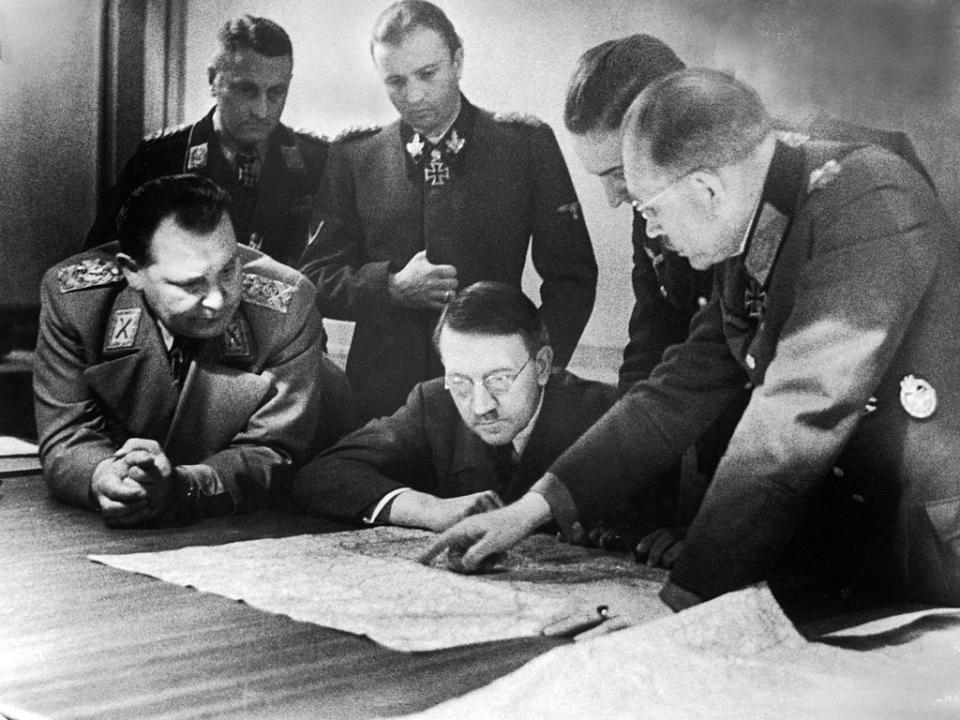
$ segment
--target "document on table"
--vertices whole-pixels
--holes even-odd
[[[555,720],[559,718],[632,718],[738,720],[745,718],[788,718],[792,720],[960,718],[960,623],[956,609],[935,609],[918,625],[915,616],[901,618],[901,631],[878,631],[865,626],[859,635],[866,641],[859,652],[805,640],[795,629],[764,585],[735,592],[660,620],[549,651],[489,685],[406,718],[410,720],[488,720]],[[843,632],[846,637],[859,634],[854,630]]]
[[[402,651],[421,651],[538,634],[542,629],[563,619],[595,616],[597,605],[607,605],[610,615],[627,615],[639,622],[661,616],[665,609],[656,597],[665,574],[635,563],[631,558],[569,545],[545,535],[530,537],[508,553],[499,570],[484,576],[466,576],[415,562],[437,535],[407,528],[379,527],[349,532],[264,539],[216,546],[190,547],[164,552],[90,556],[95,562],[239,600],[265,611],[285,614],[292,618],[366,636],[385,646]]]
[[[12,436],[0,435],[0,477],[9,476],[34,474],[40,472],[41,468],[38,456],[38,445]]]

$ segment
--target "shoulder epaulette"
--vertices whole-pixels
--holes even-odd
[[[165,138],[184,131],[190,128],[193,123],[187,123],[162,129],[154,133],[144,137],[144,141],[153,141]]]
[[[343,130],[334,138],[334,142],[343,142],[356,140],[375,135],[381,131],[382,127],[378,125],[370,126],[355,126]]]
[[[116,283],[122,280],[122,273],[114,261],[97,258],[88,258],[75,263],[64,266],[57,271],[57,283],[61,293],[68,293],[74,291]]]
[[[310,130],[303,128],[293,128],[292,131],[299,139],[318,144],[328,145],[331,141],[328,136],[316,133]]]
[[[249,303],[268,308],[283,313],[288,313],[290,303],[296,291],[296,286],[282,281],[266,277],[260,274],[247,272],[242,274],[241,278],[242,292],[242,299]]]
[[[541,119],[534,115],[520,112],[509,112],[507,113],[494,113],[493,119],[498,122],[514,123],[527,125],[533,127],[538,127],[543,125],[544,123]]]
[[[809,175],[807,189],[808,194],[826,187],[834,181],[841,171],[841,164],[835,159],[830,159],[822,166],[812,171]]]

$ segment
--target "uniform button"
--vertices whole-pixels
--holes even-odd
[[[838,466],[834,466],[832,469],[832,474],[836,477],[841,478],[845,476],[843,469]]]
[[[744,385],[744,389],[748,391],[752,390],[754,386],[753,383],[748,381]]]
[[[858,494],[853,494],[851,497],[852,500],[857,503],[864,503],[865,499],[862,495]]]
[[[761,332],[766,330],[766,323],[765,321],[761,321],[759,325],[759,329]]]
[[[701,308],[705,306],[708,302],[708,298],[703,296],[699,296],[698,299],[698,306]]]
[[[745,358],[745,362],[749,369],[753,370],[756,366],[756,360],[751,354],[747,354]]]

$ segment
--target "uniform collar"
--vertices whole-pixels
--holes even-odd
[[[523,454],[528,444],[535,427],[543,406],[545,391],[545,387],[541,387],[541,389],[536,411],[526,426],[513,438],[512,442],[513,448],[518,458]]]
[[[422,167],[431,160],[432,151],[436,149],[441,155],[444,162],[452,168],[455,173],[461,170],[463,161],[473,138],[473,132],[478,110],[461,94],[461,108],[456,118],[437,143],[431,143],[426,137],[404,121],[400,120],[399,133],[409,177],[420,176]]]
[[[766,284],[783,240],[804,188],[805,157],[801,144],[786,143],[778,140],[768,170],[760,200],[744,247],[743,260],[744,266],[749,274],[762,285]]]

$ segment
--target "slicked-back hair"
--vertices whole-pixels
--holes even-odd
[[[292,58],[293,53],[292,44],[286,31],[278,24],[266,18],[247,15],[225,22],[218,32],[219,47],[212,64],[213,69],[220,70],[225,59],[239,50],[251,50],[260,55],[271,58],[288,56]]]
[[[425,0],[401,0],[392,4],[382,12],[374,24],[371,36],[370,49],[372,55],[375,44],[383,44],[395,46],[400,45],[409,34],[418,29],[428,29],[437,32],[446,44],[452,58],[457,50],[462,47],[462,41],[450,20],[440,8]]]
[[[179,227],[198,234],[207,234],[216,229],[228,207],[230,198],[228,193],[210,179],[194,174],[180,174],[161,177],[141,185],[126,200],[118,216],[117,224],[118,236],[121,250],[143,267],[152,264],[151,241],[158,227],[167,217],[173,217]]]
[[[549,334],[537,308],[521,289],[505,283],[493,281],[482,281],[473,284],[462,290],[444,307],[433,335],[433,342],[439,353],[439,337],[444,328],[466,334],[505,336],[518,334],[522,336],[525,345],[532,356],[549,343]]]
[[[693,69],[671,74],[654,83],[641,93],[628,110],[623,122],[623,132],[633,139],[649,142],[649,157],[658,168],[676,173],[689,172],[698,168],[716,169],[743,161],[762,143],[772,129],[772,122],[757,93],[750,87],[725,73],[706,69]]]
[[[582,135],[592,132],[606,132],[618,130],[629,106],[641,91],[654,81],[670,73],[684,69],[685,65],[669,46],[656,38],[645,34],[636,34],[622,38],[607,41],[588,50],[580,57],[568,84],[564,113],[564,122],[568,131],[576,135]]]

